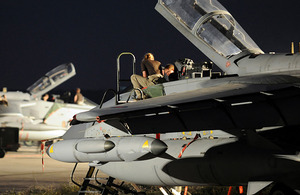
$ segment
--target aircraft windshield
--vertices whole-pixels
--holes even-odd
[[[222,56],[227,57],[237,54],[245,50],[252,50],[260,52],[258,53],[263,53],[255,43],[242,28],[234,19],[231,15],[218,1],[214,0],[161,0],[159,3],[172,13],[173,17],[178,21],[188,28],[192,33],[203,41]]]
[[[35,95],[36,96],[42,95],[43,94],[49,91],[55,87],[62,83],[71,77],[75,75],[75,69],[72,63],[68,64],[64,64],[57,67],[48,72],[46,75],[41,78],[26,90]]]

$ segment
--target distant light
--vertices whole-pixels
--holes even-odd
[[[221,99],[215,98],[217,99],[213,99],[219,102],[222,102],[226,101]]]
[[[272,96],[274,94],[265,92],[260,92],[260,93],[268,96]]]
[[[152,113],[150,114],[145,114],[146,117],[153,116],[157,115],[155,114],[157,113]]]
[[[246,102],[242,102],[236,103],[232,103],[231,106],[238,106],[243,105],[252,104],[252,102],[250,101]]]
[[[158,113],[158,115],[170,114],[168,113],[170,112],[162,112]]]

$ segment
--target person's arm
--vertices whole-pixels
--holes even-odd
[[[78,98],[76,94],[74,97],[74,103],[78,102],[77,101],[77,97]]]
[[[142,75],[144,78],[147,78],[147,74],[145,70],[144,72],[143,70]]]
[[[147,74],[146,67],[144,63],[146,62],[144,61],[142,61],[141,66],[142,76],[145,78],[147,78]]]
[[[165,68],[164,67],[160,65],[159,68],[160,71],[162,75],[165,75]]]

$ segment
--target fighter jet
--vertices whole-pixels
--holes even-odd
[[[87,177],[91,177],[94,169],[98,169],[110,176],[107,182],[98,187],[103,194],[114,193],[109,187],[115,187],[126,192],[123,186],[118,186],[111,181],[116,178],[138,184],[156,186],[193,186],[197,185],[230,186],[247,185],[247,195],[253,195],[272,184],[271,194],[298,194],[300,189],[300,148],[299,141],[300,121],[297,114],[300,107],[299,75],[300,71],[300,55],[292,53],[280,54],[267,54],[262,51],[242,28],[228,11],[217,0],[159,0],[155,8],[164,17],[224,72],[215,73],[204,64],[197,64],[188,59],[177,61],[179,80],[155,85],[141,91],[150,98],[131,103],[131,92],[117,94],[115,98],[89,111],[74,115],[71,127],[63,137],[64,140],[50,146],[47,151],[50,157],[60,161],[72,163],[89,162],[90,167]],[[83,194],[89,184],[86,179],[80,187]],[[219,132],[211,137],[205,136],[206,132]]]
[[[61,136],[65,133],[68,128],[68,121],[73,118],[71,117],[76,113],[92,109],[96,105],[87,99],[86,103],[80,105],[68,102],[68,96],[55,96],[56,98],[51,101],[47,100],[49,94],[45,95],[42,100],[42,96],[54,88],[72,77],[76,74],[74,65],[70,63],[67,64],[63,64],[53,69],[27,89],[25,93],[20,91],[12,92],[5,90],[0,93],[1,98],[0,103],[0,117],[1,131],[0,136],[1,140],[2,156],[4,155],[3,149],[7,151],[11,150],[16,151],[19,147],[19,141],[38,141],[62,137]]]

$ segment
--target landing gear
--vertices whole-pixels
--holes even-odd
[[[114,195],[118,194],[119,191],[123,191],[126,194],[133,194],[137,195],[146,194],[137,189],[136,190],[138,191],[134,191],[122,185],[125,183],[123,182],[119,185],[114,183],[115,178],[111,177],[105,178],[100,178],[106,180],[106,182],[102,183],[98,180],[97,175],[99,170],[96,171],[94,178],[92,177],[96,167],[90,166],[83,183],[79,184],[73,180],[74,173],[76,169],[77,165],[77,163],[76,163],[72,172],[71,177],[71,181],[76,185],[80,187],[80,189],[78,193],[80,195],[84,195],[85,193],[89,193],[93,191],[87,191],[88,186],[89,187],[96,190],[92,192],[99,192],[103,195],[107,195],[110,194]],[[98,185],[91,184],[90,182],[91,180],[95,180]],[[137,185],[133,187],[137,188]]]
[[[5,150],[4,149],[0,147],[0,158],[3,158],[5,155]]]
[[[38,142],[34,141],[23,141],[23,144],[26,146],[37,146],[40,144]]]

